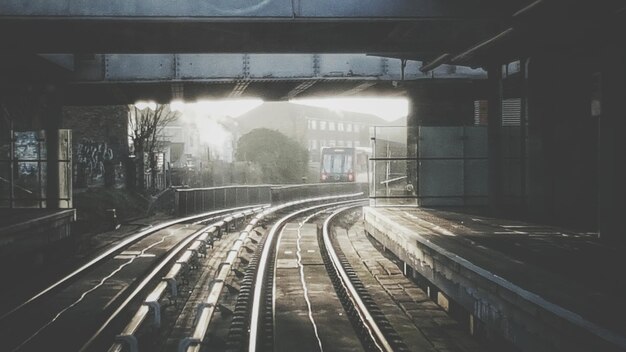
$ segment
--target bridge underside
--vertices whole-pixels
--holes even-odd
[[[188,53],[235,52],[289,52],[396,53],[407,54],[407,47],[412,52],[435,55],[443,50],[471,44],[477,37],[484,37],[501,26],[502,21],[528,2],[523,0],[470,0],[461,2],[454,0],[398,0],[391,3],[384,0],[346,0],[339,2],[328,0],[247,0],[199,2],[192,0],[167,1],[155,0],[137,0],[117,1],[93,0],[86,4],[83,0],[34,1],[7,0],[0,3],[0,40],[5,48],[20,52],[103,53],[143,53],[184,52]]]
[[[489,36],[496,24],[485,25],[483,20],[434,19],[430,20],[338,20],[294,21],[288,20],[243,22],[231,21],[129,20],[31,19],[25,21],[0,18],[0,41],[7,52],[57,53],[286,53],[326,52],[331,53],[384,53],[391,56],[400,56],[415,59],[430,57],[451,49],[461,50],[477,39]]]
[[[7,82],[13,82],[17,85],[32,84],[54,81],[64,90],[64,102],[74,104],[126,104],[141,100],[153,100],[164,102],[175,100],[194,100],[206,98],[227,98],[254,97],[266,100],[287,100],[298,97],[324,96],[385,95],[400,95],[406,87],[421,81],[486,79],[486,72],[481,69],[443,65],[429,72],[420,71],[421,61],[406,61],[362,54],[93,54],[89,55],[57,54],[35,55],[0,56],[0,71]],[[25,71],[34,72],[26,77],[21,74]]]
[[[65,87],[64,104],[69,105],[108,105],[131,104],[140,100],[151,100],[162,103],[168,103],[173,100],[180,99],[188,101],[194,101],[204,99],[221,99],[258,98],[268,101],[278,101],[296,98],[370,96],[382,97],[407,96],[407,92],[436,90],[438,86],[443,87],[461,84],[474,84],[483,88],[485,81],[470,79],[435,79],[427,80],[399,82],[385,81],[350,80],[329,80],[251,81],[243,83],[239,82],[186,82],[173,85],[167,82],[87,84],[71,84]],[[177,90],[179,95],[175,97]]]

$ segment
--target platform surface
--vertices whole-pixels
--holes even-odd
[[[373,208],[365,207],[365,220],[395,239],[409,254],[418,251],[418,242],[443,253],[460,264],[493,278],[493,282],[503,286],[509,286],[522,292],[529,292],[552,304],[614,333],[619,337],[626,337],[626,325],[623,320],[626,313],[626,277],[623,273],[626,263],[625,249],[607,245],[598,240],[597,233],[580,233],[543,225],[483,217],[456,212],[422,208]]]

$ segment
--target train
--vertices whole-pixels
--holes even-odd
[[[371,155],[371,148],[361,147],[324,147],[321,149],[320,168],[320,182],[368,182],[369,178],[369,158]]]

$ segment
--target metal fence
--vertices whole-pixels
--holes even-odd
[[[344,182],[342,183],[317,183],[309,184],[287,185],[277,185],[271,186],[272,192],[272,204],[275,204],[287,202],[299,199],[328,195],[336,195],[341,194],[362,192],[367,195],[367,183],[360,183]]]
[[[304,198],[325,195],[366,192],[367,185],[360,183],[322,183],[318,184],[274,185],[227,186],[223,187],[180,189],[175,189],[175,210],[178,216],[184,216],[214,210],[248,205],[267,204],[277,204]]]
[[[154,184],[154,186],[152,182],[152,173],[146,173],[144,176],[145,187],[148,189],[152,189],[156,191],[161,191],[167,188],[168,187],[167,180],[167,176],[165,172],[160,172],[156,174],[156,180]]]

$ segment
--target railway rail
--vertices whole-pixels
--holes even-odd
[[[95,322],[103,320],[109,321],[127,306],[130,302],[165,265],[195,239],[213,225],[207,226],[202,224],[211,221],[222,226],[230,226],[238,219],[262,211],[266,206],[259,207],[242,207],[210,212],[169,221],[139,232],[112,246],[96,257],[71,273],[2,315],[0,319],[3,351],[38,350],[52,346],[66,350],[78,350]],[[189,265],[195,259],[195,255],[189,255],[186,264],[181,263],[181,268]]]
[[[333,239],[332,224],[341,214],[363,204],[359,201],[346,200],[312,206],[294,211],[277,220],[263,238],[256,255],[249,265],[242,290],[245,294],[239,297],[231,327],[227,350],[265,351],[270,350],[325,350],[403,351],[408,349],[373,301]],[[305,230],[303,226],[316,218],[318,224],[311,225]],[[184,349],[180,351],[199,351],[199,343],[195,348]],[[329,212],[324,221],[320,223],[320,216]],[[294,326],[309,326],[297,331]],[[316,324],[316,320],[333,324]],[[325,267],[326,271],[321,273],[319,267]],[[316,231],[319,223],[322,231]],[[300,276],[298,281],[293,276]]]
[[[363,205],[362,193],[312,198],[271,206],[237,208],[198,215],[166,223],[133,235],[3,316],[0,325],[4,350],[13,351],[43,350],[47,347],[64,350],[121,352],[177,350],[183,352],[202,352],[209,346],[214,351],[265,351],[269,350],[408,351],[405,331],[398,333],[383,312],[389,315],[388,306],[379,306],[361,280],[363,278],[343,252],[346,238],[335,236],[354,224],[356,208]],[[18,321],[17,332],[27,320],[33,328],[28,335],[11,334],[11,321]]]
[[[241,250],[252,240],[253,229],[273,215],[294,207],[304,206],[308,204],[329,201],[347,196],[342,195],[336,196],[321,197],[286,203],[278,206],[263,209],[263,211],[257,212],[254,217],[245,217],[248,221],[247,225],[239,235],[230,248],[219,253],[213,253],[213,259],[220,263],[213,278],[208,286],[205,302],[200,303],[196,310],[196,323],[191,336],[181,339],[178,350],[185,350],[198,351],[203,341],[210,322],[215,312],[219,307],[218,300],[225,286],[229,284],[229,277],[232,273],[235,263],[239,258]],[[121,351],[125,350],[136,351],[140,350],[138,335],[140,335],[146,324],[157,328],[160,324],[160,302],[166,299],[171,300],[172,292],[167,293],[172,278],[182,269],[179,265],[183,258],[188,258],[193,255],[189,253],[195,248],[199,249],[206,245],[206,240],[212,238],[211,234],[218,231],[219,224],[214,224],[202,230],[186,251],[181,254],[179,258],[169,271],[146,297],[142,304],[127,324],[117,336],[115,342],[110,346],[109,351]],[[353,197],[362,196],[362,194],[347,195]],[[104,325],[99,331],[99,333],[106,329]],[[88,344],[82,349],[87,350],[90,345]],[[95,336],[90,341],[94,341],[99,337]],[[235,214],[234,218],[241,217]]]

